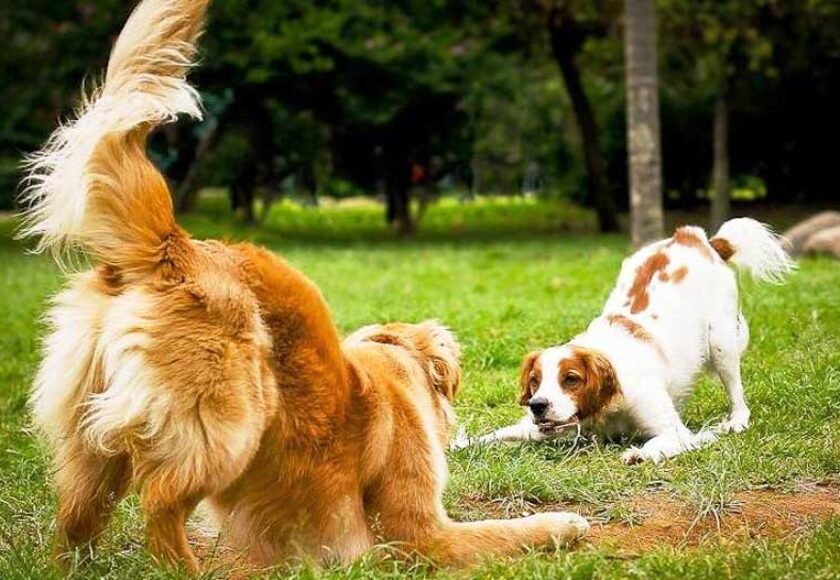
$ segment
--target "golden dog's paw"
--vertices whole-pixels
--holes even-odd
[[[583,517],[577,514],[569,512],[551,512],[538,515],[544,521],[555,541],[560,545],[566,545],[575,542],[584,536],[590,528],[589,522]]]

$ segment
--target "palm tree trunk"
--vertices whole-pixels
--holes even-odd
[[[729,126],[727,99],[725,90],[721,90],[716,99],[714,117],[713,156],[713,190],[711,204],[710,231],[716,231],[729,216],[730,212],[730,182],[728,136],[728,124]]]
[[[635,248],[663,237],[663,225],[661,159],[657,65],[655,0],[625,0],[625,60],[628,128],[627,133],[630,181],[631,237]]]

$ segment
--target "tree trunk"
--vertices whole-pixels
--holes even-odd
[[[230,189],[232,210],[240,217],[245,224],[250,225],[256,225],[254,209],[254,192],[256,188],[256,162],[250,161],[245,163],[235,177]]]
[[[635,248],[663,237],[662,185],[657,66],[655,0],[625,0],[625,63],[627,102],[627,136],[630,182],[631,237]]]
[[[714,115],[713,154],[713,190],[711,203],[710,232],[715,232],[730,215],[730,184],[728,134],[728,124],[729,126],[727,99],[725,90],[721,90],[716,99]]]
[[[552,53],[560,71],[571,103],[580,133],[587,174],[588,196],[596,211],[600,232],[614,232],[619,230],[616,205],[609,192],[607,184],[606,167],[599,145],[599,127],[587,95],[584,90],[580,73],[576,64],[576,57],[582,47],[585,35],[576,25],[568,11],[554,8],[548,18],[548,29]]]
[[[410,193],[411,187],[411,165],[410,158],[402,151],[386,151],[385,160],[386,165],[385,174],[386,216],[387,221],[401,237],[409,237],[415,234],[415,223],[411,215]]]
[[[191,211],[195,205],[200,187],[199,177],[202,164],[207,154],[219,140],[220,132],[220,122],[213,118],[207,131],[197,145],[191,162],[185,176],[178,186],[175,193],[175,208],[178,213]]]
[[[410,208],[410,203],[409,188],[396,184],[391,184],[387,186],[386,197],[387,206],[386,211],[387,215],[387,219],[399,236],[404,237],[411,237],[415,232],[415,224],[412,218]]]

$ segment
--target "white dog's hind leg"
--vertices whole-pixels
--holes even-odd
[[[712,367],[718,374],[727,392],[730,408],[728,419],[714,428],[718,433],[741,432],[749,427],[750,411],[745,399],[743,386],[741,378],[740,363],[741,355],[746,346],[748,332],[745,320],[740,315],[734,321],[716,322],[711,325],[709,333],[710,352]]]

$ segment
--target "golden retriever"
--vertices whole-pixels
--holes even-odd
[[[205,500],[228,542],[262,565],[297,557],[347,563],[379,541],[400,543],[407,551],[446,566],[467,564],[482,556],[512,554],[524,548],[574,540],[586,532],[586,520],[574,514],[544,514],[516,520],[455,523],[448,518],[440,501],[446,478],[444,449],[453,421],[451,401],[459,385],[458,347],[453,336],[437,322],[365,327],[342,343],[320,291],[307,278],[267,251],[251,245],[194,240],[175,223],[168,186],[144,153],[149,131],[181,114],[200,115],[197,94],[184,78],[192,63],[208,2],[204,0],[146,0],[137,7],[114,46],[104,82],[71,123],[61,126],[31,162],[22,234],[39,237],[39,248],[60,255],[80,249],[99,265],[75,276],[56,297],[47,317],[51,326],[32,396],[33,416],[53,445],[58,503],[59,552],[91,544],[104,528],[111,511],[132,486],[140,493],[149,549],[156,559],[197,570],[197,561],[187,541],[185,522],[198,503]]]

